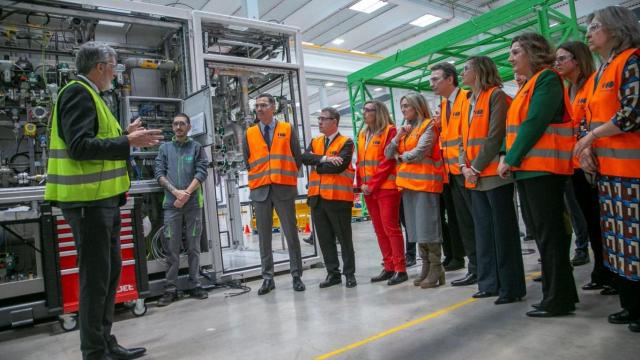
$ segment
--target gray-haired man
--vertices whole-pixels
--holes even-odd
[[[76,59],[79,80],[74,80],[61,90],[52,115],[50,149],[45,199],[54,202],[62,211],[64,217],[71,227],[78,252],[78,263],[80,286],[79,309],[79,319],[82,359],[132,359],[143,355],[147,349],[141,348],[126,349],[120,346],[111,334],[115,297],[121,271],[120,234],[120,207],[126,203],[125,194],[130,185],[125,163],[130,154],[130,146],[143,147],[156,145],[163,138],[159,130],[145,130],[138,119],[127,128],[128,135],[123,135],[119,124],[99,95],[101,91],[108,90],[115,75],[116,52],[106,45],[90,41],[80,47]]]

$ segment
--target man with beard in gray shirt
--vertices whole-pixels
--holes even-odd
[[[189,291],[192,298],[207,299],[208,293],[202,288],[198,278],[199,270],[200,242],[202,231],[202,219],[203,197],[201,185],[206,179],[208,161],[201,144],[193,140],[187,135],[191,128],[190,119],[186,114],[180,113],[173,118],[172,127],[175,135],[171,141],[161,145],[155,161],[155,178],[165,190],[165,195],[163,203],[164,215],[164,222],[165,250],[167,254],[167,263],[165,292],[158,302],[158,306],[164,306],[168,305],[177,298],[177,278],[180,261],[180,249],[183,237],[183,224],[186,229],[187,250],[189,270]]]

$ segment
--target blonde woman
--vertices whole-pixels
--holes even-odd
[[[510,99],[502,90],[502,82],[495,64],[491,59],[485,56],[470,57],[465,65],[462,77],[463,83],[472,89],[469,105],[463,116],[461,124],[460,167],[465,180],[465,186],[471,190],[471,211],[473,216],[478,264],[478,292],[472,296],[478,298],[498,296],[495,305],[506,304],[521,300],[526,291],[517,217],[513,201],[514,187],[512,178],[503,179],[498,176],[497,171],[500,150],[506,131],[506,116]]]
[[[384,149],[396,135],[396,129],[389,115],[387,108],[381,101],[367,101],[363,108],[364,125],[358,136],[357,169],[357,184],[362,189],[369,214],[370,214],[383,259],[383,271],[377,276],[372,278],[371,282],[387,281],[387,285],[395,285],[407,281],[406,267],[404,253],[404,241],[399,223],[400,194],[395,183],[396,173],[396,162],[394,158],[385,158]]]
[[[441,260],[442,229],[440,220],[440,194],[443,188],[443,165],[438,144],[438,137],[427,103],[423,96],[417,93],[412,93],[402,97],[400,104],[405,122],[396,135],[385,149],[385,155],[389,158],[394,158],[398,161],[396,183],[402,194],[402,198],[409,242],[418,243],[420,255],[423,263],[421,274],[414,284],[424,288],[430,288],[445,284],[445,275]]]

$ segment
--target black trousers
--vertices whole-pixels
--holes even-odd
[[[450,187],[461,241],[463,245],[464,252],[469,261],[468,270],[468,274],[477,274],[477,262],[475,236],[474,225],[473,218],[471,214],[471,201],[470,190],[464,187],[464,177],[461,175],[449,175]]]
[[[445,262],[455,260],[464,261],[465,252],[460,233],[450,184],[444,184],[443,193],[442,191],[440,204],[442,229],[443,231],[443,251],[445,258]]]
[[[508,184],[486,191],[470,191],[478,262],[478,289],[498,295],[504,298],[513,298],[524,297],[526,291],[524,269],[521,252],[518,223],[513,200],[514,184]]]
[[[526,196],[525,196],[521,186],[516,183],[516,187],[518,194],[523,221],[525,228],[525,237],[528,239],[535,239],[536,237],[534,231],[533,220],[532,215],[527,204]]]
[[[620,301],[621,307],[629,312],[631,316],[637,319],[640,319],[640,282],[632,281],[612,273],[611,274],[614,278],[614,282],[619,294]]]
[[[121,271],[120,237],[120,209],[116,207],[83,207],[79,208],[63,209],[63,215],[71,227],[78,252],[78,261],[80,288],[79,311],[79,324],[82,355],[84,359],[103,359],[111,331],[113,320],[115,296]]]
[[[579,205],[587,222],[587,228],[590,244],[594,255],[593,268],[591,275],[591,282],[612,286],[614,285],[612,279],[613,274],[604,266],[602,235],[600,223],[600,207],[597,186],[589,184],[582,170],[576,169],[571,179],[573,184],[573,188]]]
[[[571,234],[567,232],[564,221],[564,206],[563,195],[568,177],[560,175],[546,175],[517,181],[517,185],[521,188],[522,193],[526,199],[525,203],[532,216],[534,232],[536,236],[536,242],[541,256],[543,277],[542,284],[543,298],[541,302],[541,308],[551,312],[562,312],[573,311],[578,300],[577,292],[570,259]]]
[[[322,199],[318,197],[311,207],[311,213],[317,235],[317,240],[322,252],[323,258],[328,275],[335,276],[340,276],[340,265],[338,257],[338,252],[336,244],[336,238],[340,244],[343,263],[343,274],[352,276],[355,272],[355,256],[352,238],[351,219],[351,207],[352,203],[343,201],[331,201]]]
[[[400,213],[399,218],[401,227],[405,228],[404,229],[405,247],[406,251],[406,257],[408,258],[410,257],[415,259],[416,257],[416,248],[417,243],[413,243],[409,242],[409,237],[407,232],[405,219],[404,214],[404,212],[403,203],[401,199],[400,206]]]

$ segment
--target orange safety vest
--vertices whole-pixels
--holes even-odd
[[[610,121],[615,114],[622,107],[618,96],[624,67],[631,55],[636,54],[640,55],[640,49],[631,48],[624,51],[616,56],[604,70],[594,87],[587,103],[586,116],[588,127],[592,130]],[[592,145],[599,162],[599,173],[603,175],[633,178],[638,178],[640,173],[640,132],[634,131],[600,138],[595,140]]]
[[[438,142],[435,142],[433,150],[432,157],[426,157],[415,163],[410,163],[398,162],[396,182],[398,188],[424,192],[441,193],[443,189],[443,182],[444,174],[443,163],[439,149]],[[403,137],[398,145],[398,153],[400,154],[413,149],[417,146],[419,139],[426,130],[427,126],[433,121],[430,119],[426,119],[418,126],[413,128],[411,132]]]
[[[493,93],[499,87],[493,87],[480,93],[475,104],[472,116],[471,121],[461,121],[462,143],[466,156],[467,166],[470,166],[471,162],[477,157],[488,135],[490,122],[490,99]],[[479,177],[498,176],[497,170],[499,163],[499,154],[496,153],[494,159],[480,172]],[[478,185],[470,183],[465,180],[465,187],[470,188],[474,188]],[[507,103],[511,104],[511,98],[507,95]]]
[[[246,140],[249,147],[249,186],[251,190],[265,185],[276,184],[296,186],[298,169],[291,148],[291,133],[292,129],[290,124],[278,121],[275,128],[272,141],[271,148],[269,149],[263,137],[259,124],[257,124],[247,129],[246,134]]]
[[[387,125],[387,127],[382,131],[372,136],[368,143],[366,141],[366,136],[365,131],[360,131],[358,138],[357,163],[357,171],[362,181],[365,185],[373,176],[376,172],[379,165],[385,158],[384,151],[384,147],[387,142],[389,131],[395,126],[391,125]],[[397,189],[396,182],[396,168],[392,172],[382,184],[379,188],[383,189]]]
[[[577,136],[579,133],[581,120],[586,117],[586,109],[588,98],[593,87],[593,83],[595,76],[593,75],[586,80],[581,88],[577,92],[574,98],[571,103],[572,109],[572,115],[574,132]],[[577,157],[572,158],[574,169],[580,168],[579,161]],[[566,88],[567,94],[568,97],[568,88]]]
[[[571,105],[567,95],[563,90],[565,112],[562,123],[550,123],[540,138],[525,156],[519,167],[513,167],[513,171],[541,171],[556,174],[571,175],[573,171],[572,160],[572,152],[575,141],[571,116]],[[534,75],[518,92],[512,102],[507,114],[506,145],[507,152],[510,150],[516,138],[520,126],[527,118],[531,98],[534,92],[536,81],[544,69]]]
[[[468,109],[468,90],[460,89],[451,107],[451,116],[447,122],[447,98],[441,98],[441,111],[440,113],[441,123],[440,146],[442,150],[444,161],[444,167],[447,174],[461,175],[461,171],[459,165],[460,123],[462,118],[466,118],[465,109]]]
[[[354,197],[353,192],[353,183],[355,172],[351,162],[347,169],[341,173],[337,174],[318,174],[314,166],[310,172],[308,187],[308,197],[319,196],[323,199],[328,200],[335,200],[353,202]],[[326,152],[324,148],[325,144],[325,135],[320,135],[312,140],[312,150],[315,155],[337,156],[340,152],[349,138],[345,136],[338,134],[330,144]]]

